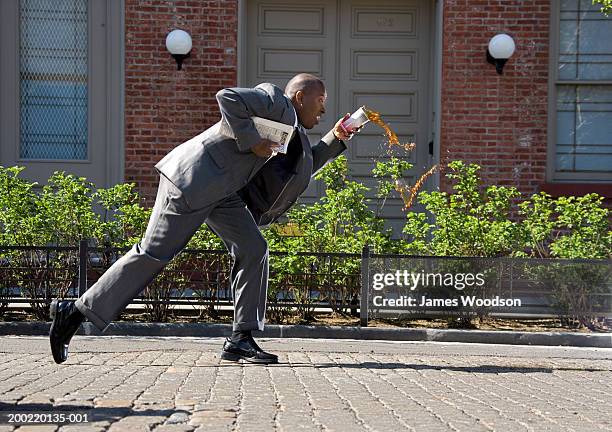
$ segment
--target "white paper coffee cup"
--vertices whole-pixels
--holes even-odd
[[[370,121],[367,115],[363,106],[356,111],[346,120],[341,124],[342,128],[348,133],[352,133],[356,129],[360,127]]]

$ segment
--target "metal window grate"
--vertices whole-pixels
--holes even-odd
[[[88,115],[88,90],[87,86],[88,70],[88,17],[87,0],[20,0],[20,157],[26,159],[53,159],[82,160],[87,159]]]

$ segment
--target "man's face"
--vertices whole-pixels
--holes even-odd
[[[319,123],[321,115],[325,113],[325,104],[327,96],[325,89],[312,89],[305,91],[307,92],[298,91],[295,98],[297,103],[293,105],[295,106],[299,121],[306,129],[311,129]]]

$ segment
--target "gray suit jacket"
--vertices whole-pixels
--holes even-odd
[[[291,142],[286,156],[281,154],[268,159],[259,157],[249,149],[261,139],[250,117],[257,116],[291,125],[295,125],[295,112],[290,101],[276,85],[265,83],[253,88],[230,88],[219,91],[216,96],[222,116],[221,121],[200,134],[176,147],[155,165],[156,169],[178,187],[183,193],[188,205],[193,209],[201,208],[237,192],[245,202],[259,225],[268,225],[284,213],[307,187],[311,177],[329,161],[347,149],[345,143],[336,139],[331,132],[312,148],[304,131],[298,130]]]

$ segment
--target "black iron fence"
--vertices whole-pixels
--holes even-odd
[[[55,298],[77,298],[96,282],[101,275],[130,248],[91,247],[84,239],[78,247],[40,247],[0,246],[0,308],[6,308],[9,303],[28,303],[37,318],[46,319],[50,302]],[[297,313],[306,318],[318,308],[327,308],[339,312],[357,314],[360,288],[360,254],[334,253],[270,252],[270,278],[267,307],[270,318],[280,318]],[[204,314],[217,315],[221,309],[232,307],[232,294],[230,282],[231,256],[225,251],[215,250],[185,249],[175,257],[145,290],[133,301],[134,305],[142,304],[153,320],[165,320],[170,309],[176,306],[192,306]]]
[[[578,324],[589,326],[594,320],[601,321],[612,318],[612,261],[587,259],[549,259],[494,257],[439,257],[431,256],[369,255],[366,248],[363,259],[368,264],[362,268],[361,324],[366,325],[368,320],[387,317],[410,319],[421,317],[457,317],[466,318],[490,316],[517,318],[553,316]]]
[[[321,308],[360,317],[361,326],[366,326],[369,320],[379,318],[398,318],[494,315],[519,318],[549,316],[573,317],[582,323],[600,317],[612,318],[612,264],[610,260],[552,260],[507,258],[406,256],[374,254],[366,247],[361,254],[339,253],[271,252],[267,310],[268,318],[274,322],[296,314],[306,319]],[[78,247],[40,247],[0,246],[0,316],[9,304],[28,303],[37,319],[47,320],[49,303],[55,298],[77,298],[93,285],[104,272],[130,248],[92,248],[85,239]],[[174,307],[191,306],[201,315],[215,316],[232,307],[232,294],[230,282],[231,258],[226,251],[187,249],[178,254],[133,303],[144,308],[151,320],[164,321]]]

